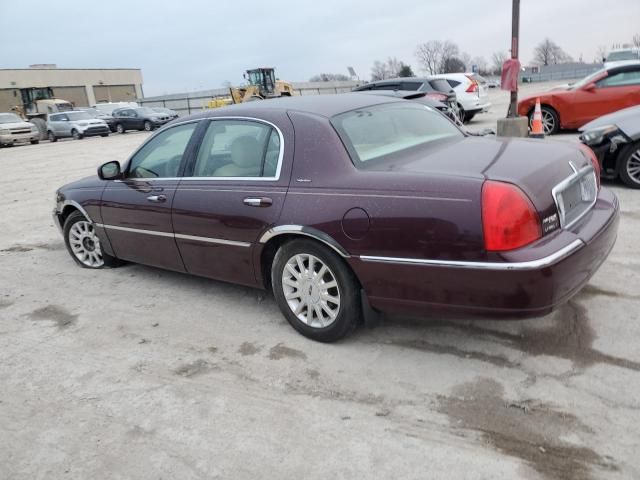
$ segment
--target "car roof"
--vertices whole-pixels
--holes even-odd
[[[261,101],[256,101],[223,107],[192,115],[187,118],[203,118],[227,115],[250,116],[254,115],[259,116],[261,111],[269,110],[276,111],[296,111],[314,114],[329,118],[342,113],[357,109],[381,104],[402,102],[402,99],[377,95],[363,95],[359,92],[330,95],[309,95],[286,97]]]

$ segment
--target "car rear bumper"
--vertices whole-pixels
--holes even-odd
[[[570,229],[556,232],[527,247],[499,255],[496,261],[484,262],[365,257],[351,258],[350,262],[367,293],[371,306],[387,313],[411,315],[419,315],[438,309],[488,315],[529,317],[546,314],[575,295],[588,281],[606,259],[616,240],[619,212],[618,199],[606,189],[602,189],[592,210]]]

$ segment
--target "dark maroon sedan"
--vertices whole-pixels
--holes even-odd
[[[527,316],[544,314],[576,294],[603,262],[617,239],[618,201],[610,191],[600,188],[597,161],[590,150],[571,144],[468,136],[440,114],[426,106],[392,98],[347,94],[317,97],[297,97],[237,105],[192,116],[169,124],[147,140],[122,166],[116,161],[101,165],[97,175],[60,188],[54,213],[72,258],[83,267],[98,268],[124,260],[272,290],[285,318],[301,333],[317,341],[335,341],[353,330],[363,318],[382,312],[416,315],[436,307],[475,313]]]

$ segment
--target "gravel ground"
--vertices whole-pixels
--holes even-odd
[[[124,160],[147,136],[141,132],[0,150],[0,447],[0,479],[121,479],[304,478],[607,479],[640,478],[640,252],[640,193],[608,183],[621,200],[622,214],[618,241],[609,259],[582,292],[558,312],[545,318],[516,322],[433,317],[421,320],[387,319],[376,330],[363,329],[342,343],[331,345],[312,343],[291,330],[269,295],[256,290],[136,265],[96,272],[78,268],[65,251],[63,241],[50,216],[56,187],[94,172],[97,165],[111,159]],[[470,126],[490,126],[506,109],[506,94],[492,91],[493,112],[478,117]],[[575,133],[561,139],[575,142]]]

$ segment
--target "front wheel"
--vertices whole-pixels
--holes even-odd
[[[100,243],[99,239],[95,233],[93,224],[79,211],[75,211],[68,216],[64,224],[64,238],[67,249],[71,256],[78,265],[85,268],[99,269],[105,266],[116,266],[118,262],[117,259],[103,252]]]
[[[541,111],[542,123],[544,135],[552,135],[556,133],[560,130],[560,126],[559,117],[557,113],[554,109],[547,106],[542,106]],[[533,123],[534,108],[529,114],[529,124],[531,128]]]
[[[271,278],[274,295],[280,309],[289,323],[301,334],[313,340],[324,342],[334,342],[344,337],[354,330],[361,318],[360,291],[357,279],[343,260],[330,250],[310,240],[295,240],[283,245],[276,253],[271,270]]]
[[[626,147],[620,154],[620,166],[619,170],[622,181],[629,187],[636,189],[640,189],[640,142],[637,142]]]
[[[74,140],[79,140],[83,138],[83,135],[78,132],[77,130],[73,129],[71,132],[72,136]]]
[[[153,130],[153,126],[149,121],[145,121],[144,124],[144,130],[148,132],[152,131]]]

